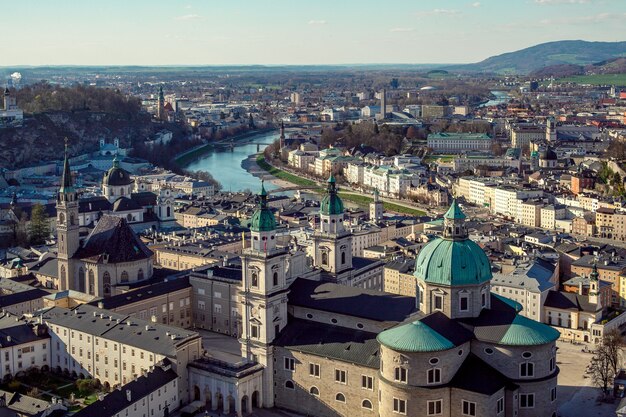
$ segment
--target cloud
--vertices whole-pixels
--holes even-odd
[[[479,2],[475,2],[471,4],[472,7],[477,8],[481,7],[481,3]]]
[[[432,9],[434,10],[426,11],[421,11],[416,13],[417,17],[434,16],[450,16],[459,14],[459,10],[453,9]]]
[[[197,20],[202,19],[202,16],[195,14],[186,14],[188,15],[184,15],[176,17],[175,20],[180,21],[184,21]]]
[[[327,21],[325,20],[311,20],[307,23],[310,25],[326,25]]]
[[[590,3],[590,0],[535,0],[534,2],[537,4],[545,5],[556,4],[583,4]]]
[[[626,13],[621,14],[609,13],[600,13],[594,15],[574,17],[559,18],[547,19],[540,20],[539,23],[546,25],[552,25],[556,24],[565,25],[571,25],[587,23],[600,23],[618,19],[622,19],[626,18]]]
[[[392,28],[388,31],[393,32],[411,32],[415,29],[411,28],[401,27],[395,27],[397,28]]]
[[[192,9],[192,5],[187,5],[186,4],[185,9]]]

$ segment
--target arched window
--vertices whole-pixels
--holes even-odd
[[[275,272],[273,274],[273,285],[276,286],[278,285],[278,274],[279,273]]]
[[[295,386],[293,382],[294,381],[288,380],[285,383],[285,388],[290,389],[295,389]]]
[[[124,187],[121,187],[120,190],[120,195],[123,196],[125,195],[125,191]]]
[[[79,268],[78,279],[78,291],[83,292],[85,292],[85,272],[82,266]]]
[[[95,279],[93,270],[91,270],[88,272],[89,280],[88,288],[89,290],[89,294],[94,295],[95,295]]]
[[[142,269],[140,268],[137,273],[137,279],[138,281],[142,281],[144,278],[144,273]]]
[[[167,206],[166,211],[166,216],[169,217],[171,216],[171,210],[170,206]]]
[[[121,282],[124,283],[128,282],[129,280],[129,276],[127,272],[125,271],[124,270],[121,274]]]
[[[129,213],[127,216],[127,221],[130,222],[132,221],[132,215]]]
[[[346,400],[344,394],[340,393],[337,393],[335,399],[337,400],[335,401],[344,402],[344,404]]]
[[[251,286],[254,287],[258,287],[258,276],[256,272],[252,272],[251,277]]]
[[[59,216],[59,223],[62,224],[65,222],[65,217],[64,213],[60,213]]]
[[[322,255],[322,265],[328,265],[328,254],[325,252],[323,252]]]
[[[108,271],[105,271],[103,275],[103,280],[102,278],[103,286],[103,292],[105,297],[107,297],[111,295],[111,279],[110,275]]]
[[[346,256],[345,252],[342,252],[341,255],[341,261],[342,265],[346,263]]]
[[[315,396],[319,396],[320,394],[319,389],[316,387],[314,386],[310,388],[310,394],[314,395]]]
[[[66,279],[66,269],[64,265],[62,265],[61,268],[61,277],[62,284],[60,285],[63,285],[63,283]]]
[[[371,401],[370,401],[366,399],[362,401],[362,406],[363,408],[371,410],[373,408],[372,405]]]
[[[73,213],[71,213],[70,216],[70,225],[73,225],[71,226],[75,225],[75,218]]]

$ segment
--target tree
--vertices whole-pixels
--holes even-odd
[[[32,206],[31,216],[29,230],[29,239],[30,243],[35,245],[39,244],[43,244],[50,235],[50,225],[46,214],[44,208],[41,204],[36,204]]]
[[[609,387],[612,383],[613,379],[619,370],[621,361],[621,353],[624,343],[618,330],[614,329],[605,333],[601,344],[598,345],[594,351],[594,355],[590,364],[590,370],[592,379],[595,385],[602,389],[605,396],[609,391]]]

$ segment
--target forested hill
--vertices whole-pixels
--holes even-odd
[[[84,86],[62,87],[52,86],[46,83],[39,83],[11,92],[16,94],[18,106],[24,110],[25,114],[24,126],[20,128],[0,129],[0,168],[13,168],[31,165],[43,161],[59,159],[64,147],[64,137],[69,138],[70,152],[74,155],[97,150],[101,138],[111,140],[115,137],[119,138],[122,146],[127,147],[137,141],[143,141],[163,127],[151,123],[150,115],[142,111],[138,98],[128,97],[113,90]]]
[[[478,63],[445,67],[450,69],[462,71],[506,73],[527,74],[545,67],[568,64],[583,66],[620,57],[626,55],[626,41],[618,42],[593,42],[578,40],[565,40],[540,44],[520,50],[490,57]]]

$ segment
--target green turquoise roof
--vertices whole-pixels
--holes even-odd
[[[261,200],[259,206],[255,211],[251,219],[251,225],[250,227],[252,231],[257,232],[271,231],[276,229],[276,222],[275,218],[273,214],[267,205],[267,193],[262,183],[262,189],[260,194]]]
[[[538,345],[543,345],[555,341],[559,338],[560,334],[557,330],[545,324],[533,320],[518,314],[502,337],[499,343],[503,345],[517,346]]]
[[[466,217],[465,215],[458,205],[458,204],[455,198],[452,203],[452,204],[448,210],[444,215],[444,218],[449,219],[465,219]]]
[[[451,286],[476,285],[491,280],[492,274],[489,261],[483,250],[476,243],[469,239],[454,240],[441,238],[437,238],[429,243],[420,251],[416,261],[415,276],[431,284]]]
[[[328,184],[327,193],[323,198],[320,205],[320,213],[324,215],[336,215],[344,213],[344,207],[343,203],[341,199],[338,195],[336,189],[335,177],[331,174],[327,182]]]
[[[426,352],[441,351],[451,349],[455,347],[454,343],[443,336],[427,325],[419,321],[416,321],[402,325],[383,331],[377,336],[377,340],[383,345],[397,351],[408,352]]]

